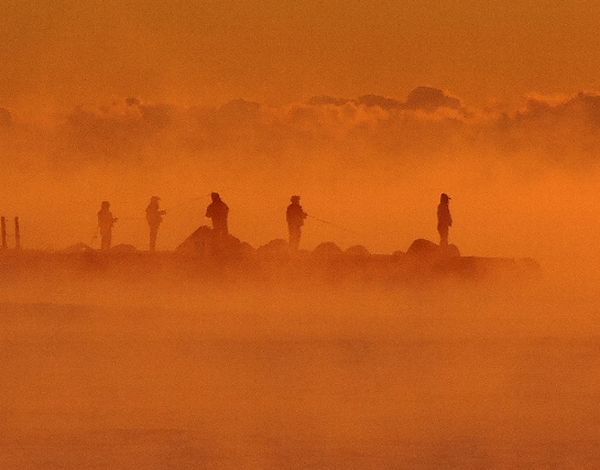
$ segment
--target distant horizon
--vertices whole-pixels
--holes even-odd
[[[464,111],[467,118],[470,112],[513,115],[526,110],[528,103],[537,102],[555,106],[577,98],[581,96],[600,97],[600,88],[584,88],[572,90],[559,90],[547,94],[534,89],[528,92],[514,95],[507,99],[497,97],[481,100],[469,100],[450,89],[429,84],[421,84],[409,89],[404,93],[387,94],[377,90],[365,90],[355,95],[343,95],[332,93],[309,93],[297,99],[275,103],[245,95],[231,96],[218,99],[206,99],[199,96],[187,100],[175,99],[157,99],[133,92],[105,97],[90,95],[77,102],[72,103],[67,101],[44,106],[33,106],[23,103],[10,106],[0,100],[0,128],[19,122],[35,121],[35,117],[44,118],[45,123],[52,122],[47,118],[60,119],[79,109],[104,111],[119,105],[173,106],[182,109],[219,109],[235,103],[245,103],[265,108],[284,109],[295,105],[330,106],[341,106],[347,104],[369,107],[379,107],[383,109],[424,110],[430,113],[439,107]],[[423,90],[430,91],[429,95],[425,93],[414,97],[415,93]]]

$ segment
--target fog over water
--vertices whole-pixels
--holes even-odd
[[[597,207],[598,96],[588,93],[552,100],[536,97],[515,110],[469,109],[447,92],[429,91],[403,98],[314,99],[275,108],[241,101],[204,109],[123,99],[34,120],[12,111],[0,131],[3,156],[9,162],[0,191],[1,213],[21,216],[24,248],[55,252],[77,242],[92,243],[100,201],[109,199],[118,221],[113,242],[146,247],[148,230],[142,213],[151,195],[159,194],[167,214],[159,236],[159,248],[170,251],[202,223],[209,191],[218,190],[230,207],[230,231],[255,247],[286,235],[284,213],[290,194],[300,194],[306,211],[335,225],[307,219],[302,246],[311,249],[326,239],[346,248],[361,243],[374,253],[405,251],[416,237],[437,241],[435,211],[440,192],[449,192],[454,223],[450,237],[464,255],[536,258],[542,267],[538,276],[491,276],[481,280],[439,276],[412,283],[366,280],[329,271],[299,276],[243,270],[245,265],[173,269],[147,258],[145,268],[115,259],[110,267],[16,263],[0,258],[0,333],[2,400],[0,407],[0,468],[215,468],[595,468],[600,460],[597,429],[600,382],[597,267],[599,261]]]
[[[0,249],[0,470],[117,469],[270,469],[600,469],[600,337],[598,183],[600,176],[600,2],[594,0],[494,2],[461,0],[363,1],[204,0],[200,2],[152,0],[4,0],[0,15],[0,215],[8,219],[8,250]],[[228,204],[231,235],[226,252],[203,226],[213,190]],[[299,253],[288,251],[285,211],[292,195],[300,195],[306,218]],[[450,195],[451,226],[449,250],[438,250],[436,210],[442,192]],[[158,253],[148,253],[149,233],[145,210],[153,195],[167,212],[158,234]],[[117,220],[112,233],[113,252],[100,252],[97,212],[106,200]],[[194,253],[174,250],[196,230],[197,235]],[[14,217],[19,217],[23,251],[15,250]]]
[[[190,280],[115,282],[93,276],[65,283],[2,286],[2,368],[3,387],[1,461],[4,468],[198,468],[340,468],[368,468],[413,467],[505,468],[519,466],[580,468],[597,461],[598,336],[597,296],[563,283],[514,280],[485,283],[442,281],[418,287],[345,285],[233,283],[224,285]]]

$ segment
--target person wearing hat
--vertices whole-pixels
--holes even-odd
[[[101,249],[104,251],[111,249],[112,235],[112,228],[114,224],[118,219],[114,217],[110,209],[110,203],[107,201],[103,201],[101,204],[101,210],[97,213],[98,221],[98,227],[100,232],[101,240]]]
[[[288,226],[289,236],[289,245],[291,249],[298,250],[301,237],[301,228],[307,215],[300,204],[300,196],[295,195],[290,197],[291,203],[288,207],[286,213],[286,218]]]
[[[214,191],[211,195],[212,203],[207,208],[205,216],[212,220],[213,229],[218,238],[224,239],[228,234],[228,214],[229,208],[221,199],[219,194]]]
[[[452,219],[449,208],[449,202],[451,198],[445,193],[442,193],[440,197],[440,202],[437,209],[437,216],[438,220],[437,229],[440,235],[440,246],[444,248],[448,246],[448,239],[449,229],[452,225]]]
[[[159,205],[160,197],[156,196],[152,196],[149,204],[146,209],[146,219],[148,223],[150,231],[149,251],[154,252],[156,248],[156,243],[158,231],[159,227],[163,220],[163,217],[167,212],[159,209]]]

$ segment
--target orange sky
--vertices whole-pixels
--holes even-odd
[[[130,1],[4,0],[0,24],[0,107],[26,108],[34,103],[51,109],[119,96],[139,96],[148,100],[169,100],[189,104],[209,102],[218,103],[240,96],[274,105],[323,94],[351,97],[369,93],[403,97],[417,85],[430,85],[450,90],[469,103],[485,103],[488,99],[513,100],[529,92],[568,93],[599,88],[600,38],[596,30],[600,20],[600,3],[592,0],[549,1],[543,0],[499,1],[447,0],[389,1],[367,2],[363,0],[317,1],[246,0],[235,2],[213,1]]]

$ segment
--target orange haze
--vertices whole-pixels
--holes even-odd
[[[600,5],[594,0],[555,1],[485,2],[474,0],[425,0],[364,2],[360,0],[284,2],[274,0],[218,1],[114,1],[11,1],[4,1],[0,21],[0,102],[12,107],[53,109],[116,96],[142,96],[151,100],[176,100],[186,104],[217,103],[240,96],[276,105],[320,94],[356,96],[372,92],[395,96],[405,94],[417,85],[430,84],[453,90],[470,103],[514,99],[531,91],[554,95],[599,87],[597,71],[600,67],[600,41],[596,31],[600,18]]]
[[[335,263],[302,278],[294,261],[276,260],[259,275],[242,264],[219,265],[172,255],[51,254],[0,251],[0,468],[221,469],[354,468],[599,468],[600,331],[598,321],[600,98],[600,2],[596,0],[378,0],[201,0],[2,0],[0,14],[0,216],[20,216],[23,248],[58,251],[78,243],[93,244],[101,200],[109,200],[116,218],[112,243],[148,248],[148,230],[144,210],[154,194],[167,212],[157,240],[159,250],[171,250],[202,224],[211,191],[218,191],[230,208],[230,233],[256,247],[287,235],[284,212],[291,195],[298,194],[311,217],[303,228],[302,249],[330,240],[344,249],[362,243],[372,254],[404,251],[418,237],[437,241],[436,208],[442,191],[452,196],[450,241],[465,255],[536,258],[542,275],[477,282],[395,277],[402,256],[349,259],[345,265],[362,271],[346,280]],[[390,268],[389,280],[377,277],[379,262]]]

